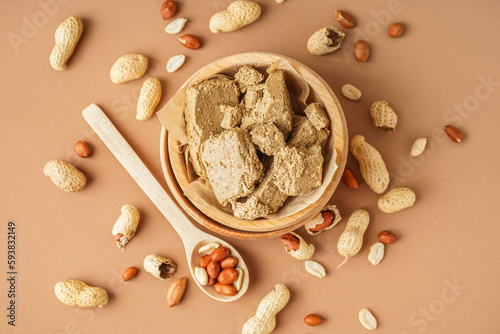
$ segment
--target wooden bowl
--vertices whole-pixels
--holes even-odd
[[[277,54],[258,52],[252,52],[233,55],[215,61],[202,68],[191,76],[180,88],[184,87],[194,82],[208,78],[219,73],[226,73],[230,70],[246,65],[255,65],[272,63],[279,59],[285,59],[305,79],[309,86],[310,92],[307,102],[321,102],[331,121],[330,131],[334,138],[334,149],[336,153],[336,163],[338,168],[318,200],[294,214],[278,219],[272,219],[262,218],[250,221],[226,216],[214,207],[195,207],[191,201],[183,195],[184,190],[189,184],[190,177],[184,154],[178,151],[179,142],[169,136],[165,128],[162,129],[160,140],[160,149],[162,168],[168,185],[173,195],[182,207],[191,217],[204,226],[216,233],[236,238],[248,239],[276,237],[300,227],[311,217],[319,212],[329,201],[341,178],[346,162],[348,150],[348,138],[346,121],[341,106],[332,90],[316,73],[296,60]]]

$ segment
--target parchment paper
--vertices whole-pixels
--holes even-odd
[[[336,161],[336,152],[334,144],[333,127],[330,121],[330,134],[323,148],[324,163],[323,168],[323,181],[321,186],[304,195],[296,197],[289,197],[282,208],[277,212],[260,219],[278,219],[292,215],[302,210],[319,199],[327,186],[331,181],[337,168]],[[184,116],[184,109],[186,97],[186,89],[191,82],[182,86],[178,91],[157,114],[161,123],[167,130],[170,136],[180,142],[179,152],[182,152],[187,143],[187,137]],[[278,69],[284,70],[286,82],[290,95],[294,112],[300,115],[304,115],[303,110],[306,106],[309,93],[309,86],[305,80],[290,63],[283,59],[279,59],[273,63],[261,63],[247,64],[261,71],[266,68],[268,73]],[[197,179],[189,163],[187,148],[184,152],[188,168],[187,173],[191,182],[184,191],[184,195],[201,211],[210,216],[203,208],[210,206],[215,208],[232,220],[236,219],[232,214],[230,205],[223,207],[217,200],[206,179]],[[238,68],[234,67],[226,70],[222,73],[214,73],[211,77],[227,75],[232,77]],[[322,101],[308,101],[313,103]]]

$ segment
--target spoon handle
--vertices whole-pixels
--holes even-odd
[[[182,212],[176,205],[139,157],[100,108],[96,104],[91,104],[82,111],[83,116],[88,123],[127,171],[165,217],[176,231],[181,238],[187,251],[194,246],[196,242],[209,236],[205,233],[195,228]]]

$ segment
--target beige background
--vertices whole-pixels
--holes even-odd
[[[258,0],[264,10],[259,21],[237,32],[213,35],[208,29],[209,16],[227,6],[230,1],[179,1],[178,16],[190,19],[184,31],[202,37],[203,47],[195,51],[184,49],[173,36],[166,35],[159,13],[161,1],[131,1],[21,0],[1,2],[1,79],[0,88],[2,144],[0,210],[1,332],[41,333],[236,333],[255,311],[258,301],[278,282],[288,285],[293,295],[289,304],[279,315],[276,333],[366,333],[357,320],[358,309],[369,307],[380,321],[377,332],[402,334],[425,333],[499,333],[500,325],[496,316],[500,307],[499,269],[498,176],[499,153],[498,136],[500,89],[498,1],[425,1],[421,0],[319,1],[289,0],[281,6],[270,0]],[[143,79],[116,86],[109,79],[109,68],[121,54],[141,52],[152,60],[146,76],[160,77],[164,90],[162,106],[189,75],[208,62],[233,53],[259,50],[283,54],[303,62],[321,75],[338,95],[344,82],[354,84],[364,92],[361,101],[351,102],[339,95],[348,123],[350,136],[361,133],[383,154],[393,179],[391,186],[406,185],[414,188],[419,199],[413,208],[393,215],[383,214],[376,207],[377,196],[363,182],[356,192],[341,184],[330,202],[338,204],[345,219],[357,208],[366,208],[373,216],[362,251],[339,270],[335,269],[342,260],[335,247],[347,219],[336,228],[316,237],[305,237],[317,247],[316,259],[324,264],[329,274],[322,281],[305,273],[302,263],[288,256],[277,239],[252,241],[228,240],[242,252],[251,270],[251,287],[244,297],[231,305],[213,301],[198,290],[189,275],[179,237],[84,121],[80,111],[94,101],[103,108],[165,187],[159,156],[160,123],[154,118],[144,123],[135,120],[135,103]],[[107,289],[112,297],[108,305],[100,310],[69,308],[54,297],[53,285],[63,279],[80,279]],[[357,19],[357,27],[349,31],[341,51],[322,57],[308,55],[305,45],[309,35],[327,25],[338,26],[332,17],[335,9],[345,9]],[[151,252],[168,256],[178,263],[176,278],[189,277],[188,288],[181,305],[169,310],[165,299],[169,282],[158,281],[142,270],[142,259]],[[47,63],[57,25],[72,14],[84,19],[84,33],[66,71],[59,73]],[[43,165],[50,159],[64,159],[75,164],[88,175],[89,185],[84,191],[72,194],[59,191],[42,173]],[[17,328],[7,327],[6,235],[9,218],[17,223]],[[110,231],[124,203],[136,205],[143,216],[136,236],[123,254],[117,249]],[[387,100],[401,117],[396,134],[384,134],[372,126],[368,110],[374,100]],[[387,248],[385,260],[375,268],[365,259],[379,231],[392,230],[401,240]],[[368,40],[373,50],[368,63],[358,63],[350,56],[353,43],[360,38]],[[417,160],[409,157],[409,148],[416,138],[424,136],[430,140],[427,152]],[[463,129],[464,144],[455,144],[443,135],[442,127],[449,122]],[[181,52],[188,56],[185,65],[175,74],[165,72],[166,59]],[[75,141],[82,139],[89,141],[95,150],[91,158],[81,159],[72,152]],[[389,20],[406,23],[407,31],[401,39],[391,40],[385,35]],[[316,328],[306,327],[301,319],[310,312],[326,317],[327,322]],[[141,268],[138,277],[126,284],[121,281],[122,269],[134,265]],[[347,165],[360,177],[357,163],[350,157]]]

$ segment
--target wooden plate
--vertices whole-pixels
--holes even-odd
[[[307,82],[310,88],[308,102],[321,101],[331,120],[331,133],[334,137],[334,148],[337,154],[336,161],[338,168],[319,200],[298,212],[289,216],[278,219],[269,219],[263,218],[250,221],[238,219],[234,217],[228,218],[212,207],[196,207],[183,194],[183,190],[188,186],[189,182],[184,154],[177,151],[179,143],[168,135],[166,129],[162,129],[160,141],[160,150],[162,167],[168,185],[177,201],[190,216],[204,226],[217,233],[232,237],[245,239],[274,237],[295,229],[304,224],[306,220],[317,213],[327,204],[339,182],[344,169],[348,151],[348,141],[346,121],[341,107],[335,95],[325,82],[313,71],[297,61],[287,57],[275,54],[258,52],[252,52],[229,56],[210,63],[195,73],[183,84],[181,88],[191,83],[237,67],[266,63],[271,63],[281,58],[289,62]]]

